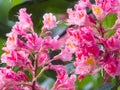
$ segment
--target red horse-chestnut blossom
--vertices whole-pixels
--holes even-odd
[[[31,17],[32,14],[27,14],[25,8],[20,9],[18,15],[18,20],[12,28],[10,33],[6,34],[7,38],[5,45],[2,49],[5,52],[1,56],[1,63],[5,63],[7,65],[4,67],[0,67],[0,90],[48,90],[37,83],[38,78],[42,75],[44,71],[52,70],[52,71],[56,72],[56,79],[53,85],[50,90],[76,90],[76,83],[75,83],[77,79],[81,81],[85,77],[88,75],[93,75],[102,71],[104,71],[103,77],[108,77],[120,77],[120,10],[119,12],[120,4],[120,0],[97,0],[93,3],[90,2],[90,0],[79,0],[79,2],[75,5],[73,9],[69,8],[66,11],[68,18],[63,21],[57,21],[56,17],[51,13],[47,13],[43,15],[43,25],[39,36],[34,30],[33,23]],[[52,33],[51,29],[54,29],[60,22],[68,26],[66,30],[66,34],[62,36],[56,35],[58,36],[52,37],[50,36]],[[116,16],[116,20],[111,27],[105,27],[104,22],[107,18],[111,17],[108,15]],[[70,63],[73,67],[70,73],[67,70],[66,64]],[[58,59],[62,63],[56,63]],[[50,54],[57,51],[60,53]],[[111,22],[113,21],[108,21]]]

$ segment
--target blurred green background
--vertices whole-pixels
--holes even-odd
[[[42,16],[44,13],[48,13],[50,12],[56,15],[57,16],[61,15],[66,13],[66,9],[70,7],[73,7],[77,0],[0,0],[0,54],[2,54],[2,50],[1,49],[5,44],[6,37],[6,33],[10,32],[10,31],[12,27],[15,23],[17,21],[17,17],[16,15],[20,8],[27,8],[27,12],[32,14],[32,19],[34,23],[34,28],[37,33],[40,33],[42,24]],[[115,83],[115,79],[112,79],[112,82],[107,83],[103,83],[103,78],[101,74],[102,72],[99,74],[97,74],[92,76],[88,76],[81,81],[76,80],[76,90],[111,90]],[[52,85],[54,82],[56,78],[55,76],[55,72],[49,70],[49,71],[44,72],[44,73],[42,77],[38,79],[39,84],[43,86],[41,87],[45,87],[49,90],[49,89]],[[53,36],[59,34],[59,35],[63,33],[67,27],[65,24],[61,24],[56,28],[55,28],[53,32]],[[70,72],[70,70],[74,67],[70,67],[73,65],[67,64],[67,71]],[[26,72],[26,73],[31,81],[32,75],[28,72]],[[113,90],[115,90],[114,88]],[[118,90],[120,90],[119,88]]]

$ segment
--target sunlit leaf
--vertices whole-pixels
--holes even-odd
[[[119,90],[120,90],[120,86],[116,89]]]
[[[114,25],[116,20],[117,20],[117,14],[110,14],[106,16],[102,23],[104,28],[110,28]]]

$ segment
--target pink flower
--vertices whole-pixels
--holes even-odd
[[[114,13],[114,14],[118,12],[120,7],[119,4],[120,4],[119,0],[96,0],[96,4],[94,5],[92,5],[92,10],[97,19],[101,22],[102,22],[105,17],[109,14]]]
[[[75,53],[76,49],[78,45],[78,40],[77,42],[76,38],[72,37],[70,37],[66,40],[65,44],[65,48],[68,48],[70,51],[70,53]]]
[[[7,49],[11,50],[15,50],[17,47],[17,37],[16,33],[10,32],[10,33],[6,35],[8,37],[6,43],[6,45]],[[6,51],[6,50],[5,49],[5,51]]]
[[[76,29],[68,29],[68,32],[71,38],[69,38],[71,41],[73,43],[69,45],[76,48],[75,49],[75,50],[79,50],[75,53],[79,52],[83,53],[81,54],[88,56],[86,55],[90,56],[88,55],[98,56],[99,54],[99,49],[96,42],[94,35],[94,32],[92,28],[90,27],[86,27],[88,26]]]
[[[41,52],[39,53],[38,54],[38,66],[42,66],[43,65],[49,60],[48,55],[48,53],[46,52]]]
[[[18,18],[21,24],[22,23],[24,26],[24,28],[33,29],[33,24],[31,18],[30,19],[31,13],[30,15],[26,13],[26,8],[23,8],[19,10],[19,14]]]
[[[3,63],[5,63],[9,66],[14,67],[15,66],[26,67],[28,63],[30,63],[29,59],[28,58],[28,54],[27,54],[23,51],[11,51],[11,53],[10,51],[8,55],[8,53],[4,53],[1,57],[2,64]]]
[[[23,8],[19,10],[19,15],[18,16],[19,22],[15,22],[17,23],[13,26],[12,31],[15,32],[17,33],[15,34],[21,34],[19,35],[23,34],[26,34],[29,30],[29,32],[33,32],[33,25],[32,21],[30,17],[32,15],[27,14],[26,12],[26,8]]]
[[[65,70],[64,71],[65,67],[61,65],[54,65],[50,67],[52,68],[51,69],[55,70],[58,76],[57,75],[57,79],[52,89],[50,90],[75,90],[75,86],[76,76],[75,75],[71,75],[71,77],[68,77],[68,76]]]
[[[70,77],[65,76],[63,80],[59,79],[57,79],[57,80],[54,85],[55,85],[55,88],[50,89],[53,90],[75,90],[75,84],[76,76],[75,75],[71,75]]]
[[[71,9],[67,9],[67,11],[69,19],[67,21],[69,25],[76,25],[81,26],[85,25],[87,19],[88,22],[87,17],[87,15],[85,10],[78,10],[74,11]]]
[[[118,58],[117,63],[116,75],[118,75],[119,77],[120,73],[120,58]]]
[[[43,24],[42,30],[49,30],[55,28],[57,26],[56,17],[51,13],[46,13],[45,15],[44,13],[43,20],[44,18],[43,22],[44,26]]]
[[[86,7],[91,7],[92,4],[91,4],[89,0],[81,0],[76,4],[75,4],[74,8],[77,10],[86,9]]]
[[[22,81],[27,81],[28,79],[24,73],[22,72],[20,72],[16,73],[11,70],[12,69],[3,68],[1,69],[0,70],[0,88],[1,90],[5,89],[9,89],[15,87],[13,86],[17,86],[18,83]]]
[[[29,50],[35,50],[36,51],[40,49],[42,44],[42,38],[39,38],[37,34],[35,33],[31,34],[27,34],[26,37],[27,40],[26,43],[27,48],[29,48]]]
[[[19,35],[25,35],[28,30],[28,27],[27,30],[25,26],[24,28],[24,25],[20,22],[16,22],[16,24],[12,27],[12,31]]]
[[[109,38],[105,40],[105,43],[106,47],[110,50],[108,51],[113,51],[114,53],[118,53],[120,49],[120,45],[117,43],[120,43],[120,29],[119,28],[117,29],[115,34]]]
[[[88,57],[82,56],[81,59],[76,58],[78,59],[74,62],[75,68],[76,66],[75,73],[76,74],[81,74],[79,75],[85,76],[89,74],[94,70],[96,63],[94,57]]]
[[[64,41],[63,39],[64,43],[63,41],[63,47],[61,44],[60,50],[61,48],[61,52],[53,58],[56,60],[58,60],[59,59],[63,61],[71,61],[73,58],[72,53],[73,55],[76,51],[78,45],[78,41],[75,37],[69,36],[64,37],[66,38],[62,38],[66,40]]]
[[[76,38],[74,39],[78,40],[76,41],[81,40],[81,35],[80,37],[81,33],[79,29],[77,29],[77,30],[73,28],[68,28],[67,32],[70,37],[74,37],[70,39]]]
[[[120,45],[117,43],[120,43],[120,41],[117,37],[116,39],[115,36],[110,37],[106,42],[107,44],[107,48],[108,47],[110,51],[118,51],[120,49]]]
[[[27,14],[25,8],[19,10],[19,14],[18,17],[19,21],[14,25],[11,32],[7,36],[6,46],[3,48],[4,52],[1,57],[1,63],[6,63],[6,68],[2,67],[0,69],[0,90],[6,90],[10,89],[19,90],[30,90],[34,89],[39,90],[43,90],[36,82],[39,76],[41,76],[42,72],[48,68],[55,71],[57,74],[57,78],[51,90],[76,90],[75,83],[77,75],[79,80],[83,79],[85,76],[95,74],[102,69],[110,76],[114,77],[120,75],[120,43],[120,14],[119,10],[120,6],[120,0],[95,0],[95,3],[93,4],[88,0],[80,0],[76,5],[75,3],[74,9],[69,8],[67,11],[68,18],[67,21],[68,27],[66,33],[62,38],[58,36],[54,37],[48,36],[51,32],[50,30],[56,27],[58,23],[55,16],[51,13],[44,14],[43,19],[43,24],[42,31],[39,36],[34,31],[33,27],[33,23],[31,19],[31,14]],[[102,20],[103,21],[105,17],[110,14],[117,14],[117,19],[115,23],[112,28],[104,29]],[[69,75],[66,70],[66,66],[61,64],[55,65],[54,60],[61,60],[64,62],[70,63],[74,65],[73,74]],[[106,37],[106,32],[109,32],[109,30],[116,30],[116,33],[110,37]],[[54,56],[50,58],[51,50],[61,50],[61,52]],[[25,73],[26,69],[33,77],[32,81],[29,81]],[[17,66],[20,70],[16,72],[13,71],[13,68]],[[37,72],[40,67],[41,71],[37,73]],[[87,11],[92,10],[90,13]]]
[[[14,90],[30,90],[30,87],[24,86],[16,86],[15,85]]]
[[[87,27],[79,27],[76,29],[71,29],[73,28],[68,29],[68,34],[72,37],[76,38],[76,40],[80,43],[81,43],[86,41],[87,42],[91,42],[89,43],[94,42],[95,42],[94,36],[95,32],[94,31],[90,26],[85,26]],[[83,42],[81,42],[81,41],[82,41]]]
[[[103,9],[105,11],[109,13],[116,13],[116,10],[117,12],[120,6],[118,5],[120,4],[119,0],[104,0],[106,1],[101,2],[101,6]]]
[[[105,70],[110,76],[114,77],[116,75],[117,65],[117,59],[116,58],[111,56],[112,57],[110,57],[106,60],[107,62],[106,61],[104,66],[103,66]]]
[[[1,62],[4,63],[5,63],[10,66],[15,66],[16,64],[15,65],[16,59],[16,54],[13,54],[13,51],[6,51],[6,52],[2,54],[1,58]]]
[[[101,23],[107,14],[107,12],[103,11],[102,7],[99,5],[92,5],[92,10],[94,15],[96,16],[97,20],[99,20]]]
[[[72,60],[72,54],[70,49],[66,47],[66,48],[61,50],[61,53],[55,56],[54,58],[55,60],[59,60],[59,59],[65,62],[65,61],[69,61]]]
[[[54,37],[53,39],[49,36],[48,36],[44,38],[43,41],[43,47],[49,48],[53,50],[59,49],[60,48],[60,44],[58,40],[59,36]]]

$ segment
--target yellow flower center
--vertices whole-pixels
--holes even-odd
[[[102,11],[100,6],[95,7],[93,8],[93,12],[96,14],[100,14]]]
[[[90,57],[86,59],[86,64],[91,65],[91,66],[94,65],[95,61],[93,57]]]
[[[68,46],[73,49],[76,47],[72,44],[74,43],[68,42],[67,45]]]

